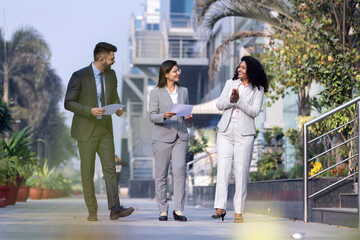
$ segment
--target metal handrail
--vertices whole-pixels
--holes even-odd
[[[205,152],[197,156],[192,160],[188,162],[187,161],[186,168],[186,198],[189,202],[189,198],[193,191],[192,186],[190,183],[189,177],[190,175],[190,165],[191,165],[201,160],[206,158],[211,155],[218,152],[216,147],[206,153]],[[191,181],[192,183],[192,178]]]
[[[332,187],[353,176],[354,176],[354,180],[358,172],[354,167],[354,173],[328,186],[309,196],[308,189],[308,181],[315,177],[314,176],[309,178],[308,175],[308,162],[333,150],[351,141],[354,141],[354,147],[356,139],[358,142],[358,153],[340,162],[344,162],[352,158],[357,157],[358,163],[359,164],[360,140],[359,142],[360,130],[360,123],[359,119],[360,113],[360,96],[346,103],[331,110],[326,113],[311,120],[307,122],[303,125],[303,129],[304,165],[304,222],[308,222],[308,200],[312,198],[322,192]],[[354,136],[350,139],[330,149],[325,151],[314,157],[308,160],[308,144],[309,144],[351,123],[354,123]],[[318,122],[325,119],[346,108],[356,104],[357,110],[354,111],[354,119],[336,128],[331,130],[324,134],[309,141],[308,138],[308,128]],[[320,173],[316,174],[316,176],[336,166],[341,163],[337,163],[324,170]],[[360,189],[360,184],[358,184],[358,199],[359,203],[358,206],[360,206],[360,195],[359,197]],[[359,229],[360,227],[360,212],[359,214],[360,207],[358,207],[359,223]],[[355,131],[356,127],[356,120],[357,122],[358,131],[357,136]],[[354,166],[356,165],[354,162]]]
[[[322,138],[322,137],[326,136],[335,131],[342,128],[347,125],[356,121],[358,120],[356,119],[354,119],[350,121],[330,131],[315,138],[309,141],[308,143],[311,143],[317,140]]]

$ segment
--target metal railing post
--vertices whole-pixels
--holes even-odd
[[[307,133],[308,127],[305,122],[305,124],[303,126],[303,137],[304,155],[304,177],[303,175],[304,183],[304,222],[308,222],[308,173],[307,168],[308,170],[308,138]]]
[[[358,102],[357,104],[358,116],[357,114],[358,126],[357,124],[358,130],[357,138],[358,146],[358,150],[357,148],[358,153],[357,157],[358,169],[358,187],[357,191],[358,199],[358,229],[360,229],[360,183],[359,178],[360,174],[360,155],[359,157],[360,151],[360,102]],[[354,181],[356,178],[356,166],[354,171],[355,175],[354,176]],[[357,161],[354,161],[354,165],[356,165],[355,162]],[[354,140],[354,146],[355,144],[356,140],[355,142]]]

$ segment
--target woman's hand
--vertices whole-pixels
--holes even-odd
[[[233,88],[235,89],[232,89],[232,92],[230,98],[230,102],[232,103],[236,103],[239,99],[239,90],[237,88]]]
[[[177,114],[173,112],[167,112],[163,114],[163,118],[165,119],[169,119],[173,116]]]
[[[191,113],[190,115],[186,116],[185,117],[185,121],[189,121],[192,120],[193,116]]]

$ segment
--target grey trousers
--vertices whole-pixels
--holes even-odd
[[[179,138],[177,138],[174,142],[170,143],[155,141],[152,142],[152,146],[153,154],[155,161],[155,184],[156,198],[158,206],[160,212],[167,212],[169,208],[166,195],[168,171],[170,162],[171,160],[172,166],[173,177],[174,187],[174,211],[178,210],[183,211],[185,202],[185,186],[186,158],[186,154],[188,146],[188,141],[184,141]]]
[[[116,180],[115,165],[115,154],[113,138],[111,131],[105,128],[98,121],[90,137],[87,141],[79,141],[78,146],[81,162],[81,174],[84,197],[89,213],[96,213],[98,208],[97,201],[95,194],[94,182],[95,160],[96,153],[98,154],[100,159],[104,176],[109,210],[113,207],[120,206],[118,191],[118,185]]]
[[[217,177],[216,190],[215,197],[214,208],[220,208],[226,210],[227,202],[229,178],[233,164],[234,169],[235,183],[235,194],[233,200],[235,213],[242,214],[244,210],[245,202],[247,194],[247,188],[249,171],[252,155],[254,144],[254,135],[242,136],[237,130],[238,129],[236,119],[231,119],[228,127],[225,132],[219,131],[217,137],[217,156],[218,160]]]

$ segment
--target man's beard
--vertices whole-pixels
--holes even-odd
[[[111,64],[104,63],[104,66],[103,64],[104,71],[107,71],[111,69]]]

